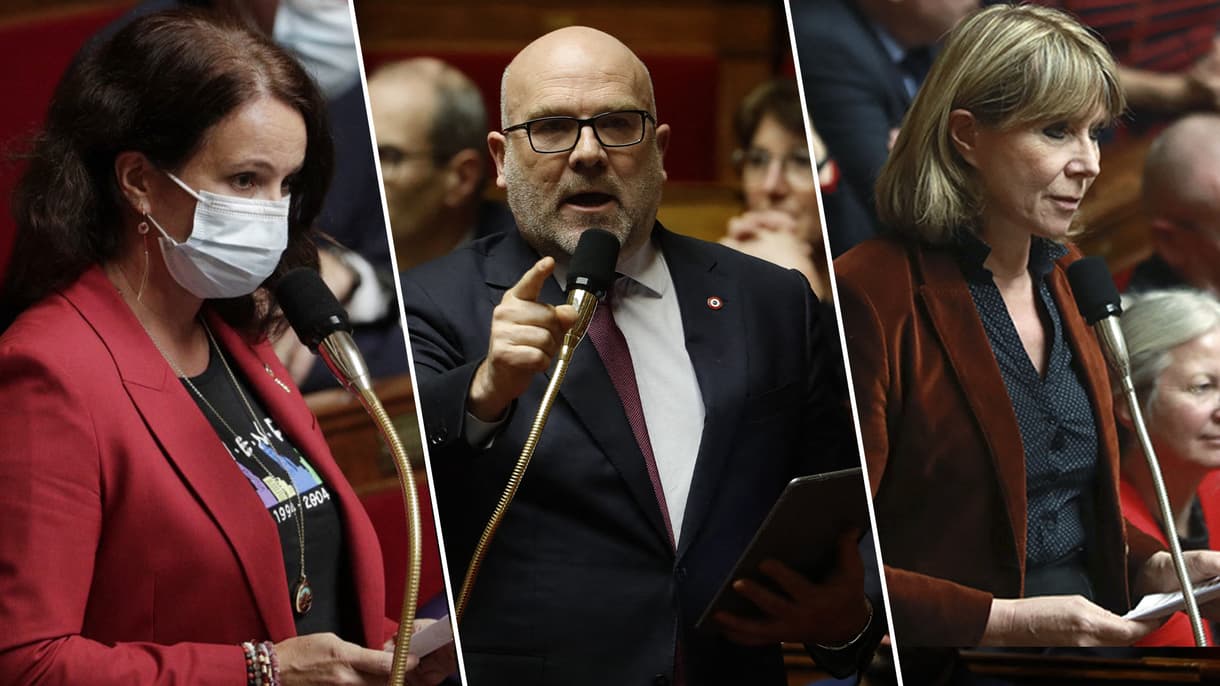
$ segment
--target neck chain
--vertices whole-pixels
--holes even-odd
[[[298,536],[299,564],[299,576],[293,592],[294,607],[298,615],[304,615],[310,610],[314,597],[306,572],[305,561],[305,533],[304,526],[305,512],[301,495],[291,480],[291,476],[286,480],[272,473],[259,456],[256,448],[249,453],[268,478],[268,486],[278,498],[287,493],[292,500],[296,509],[295,517]],[[219,348],[206,322],[201,322],[207,336],[211,351],[218,355],[234,388],[250,416],[259,435],[259,441],[269,449],[273,449],[270,438],[263,426],[225,357]],[[240,442],[241,436],[181,369],[152,334],[146,330],[151,340],[176,374],[230,433]]]

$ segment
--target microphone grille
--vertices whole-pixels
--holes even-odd
[[[1081,316],[1091,325],[1107,317],[1120,315],[1122,311],[1120,296],[1104,260],[1098,256],[1084,257],[1068,266],[1067,275]]]
[[[604,294],[613,281],[620,245],[618,238],[609,232],[601,229],[589,228],[582,233],[569,265],[567,287],[569,291],[575,288],[587,290],[599,297]]]
[[[316,353],[318,346],[327,335],[339,330],[351,332],[352,328],[344,309],[316,270],[301,266],[290,271],[279,280],[274,289],[275,296],[288,322],[304,345]]]

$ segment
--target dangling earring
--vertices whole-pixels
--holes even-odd
[[[144,213],[146,220],[140,222],[137,226],[137,231],[141,238],[143,246],[143,265],[139,288],[136,293],[137,301],[142,303],[142,294],[147,282],[149,267],[149,252],[147,242],[148,235],[150,228],[147,220],[148,214]]]

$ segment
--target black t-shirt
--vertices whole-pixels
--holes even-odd
[[[360,641],[359,619],[356,613],[340,515],[330,491],[317,472],[267,415],[233,363],[229,363],[249,407],[238,392],[216,349],[212,348],[207,370],[183,385],[207,418],[277,525],[297,634],[332,632],[348,640]],[[303,615],[296,612],[294,599],[299,577],[300,555],[297,517],[298,501],[305,507],[305,569],[313,595],[312,607]],[[251,409],[262,425],[261,434],[251,415]],[[207,399],[201,400],[191,384]],[[299,495],[299,501],[293,494],[293,487]]]

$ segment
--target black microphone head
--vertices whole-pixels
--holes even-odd
[[[1121,299],[1112,277],[1103,259],[1095,256],[1082,258],[1068,266],[1067,274],[1080,313],[1089,325],[1111,316],[1118,316],[1122,313]]]
[[[567,290],[584,289],[599,297],[605,293],[615,278],[615,268],[621,245],[618,238],[611,233],[601,229],[591,228],[583,231],[569,265],[567,283]]]
[[[336,331],[352,332],[352,328],[344,309],[316,270],[301,266],[290,271],[279,280],[274,289],[275,296],[288,322],[303,344],[316,353],[318,346],[326,336]]]

